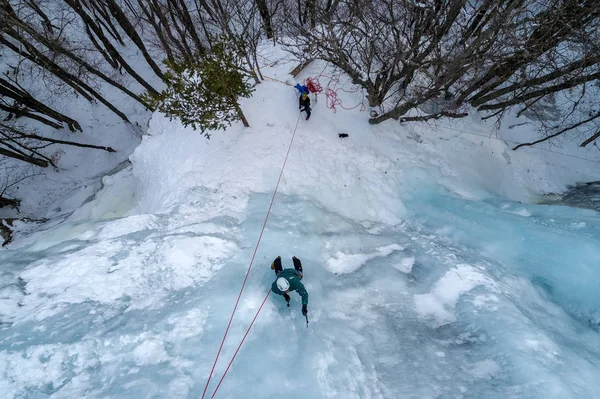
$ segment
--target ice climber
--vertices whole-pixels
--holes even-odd
[[[276,281],[272,285],[272,291],[277,294],[283,296],[287,303],[288,308],[290,305],[290,300],[289,291],[296,291],[302,297],[302,314],[307,317],[308,294],[304,286],[301,282],[302,276],[302,265],[300,259],[294,256],[292,258],[294,266],[294,269],[289,268],[285,269],[282,268],[281,258],[279,255],[271,265],[271,269],[274,270],[277,277]]]
[[[300,112],[305,111],[307,115],[305,120],[309,120],[311,113],[310,103],[310,99],[307,94],[307,93],[303,92],[300,97],[299,100],[299,106]]]
[[[310,99],[308,95],[310,92],[307,86],[301,85],[298,82],[295,87],[300,93],[299,100],[299,106],[300,112],[306,111],[307,117],[306,115],[306,120],[308,120],[309,119],[311,114]]]

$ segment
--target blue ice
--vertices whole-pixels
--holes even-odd
[[[292,295],[291,313],[282,298],[271,294],[214,398],[593,398],[600,389],[599,281],[600,219],[595,211],[559,206],[522,204],[499,198],[472,201],[455,196],[434,183],[420,180],[404,199],[407,212],[402,223],[394,226],[359,223],[342,217],[307,198],[278,195],[206,397],[210,397],[275,277],[269,266],[275,256],[282,255],[285,267],[292,267],[291,255],[301,257],[305,270],[304,282],[310,295],[308,328],[301,314],[299,296]],[[204,220],[192,217],[187,203],[172,209],[169,215],[145,215],[61,226],[62,231],[85,228],[87,234],[48,235],[25,247],[1,251],[2,269],[0,296],[0,390],[6,398],[200,398],[260,232],[271,195],[255,194],[250,199],[243,219],[225,216]]]

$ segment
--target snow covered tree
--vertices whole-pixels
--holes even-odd
[[[88,144],[65,140],[61,140],[42,136],[35,131],[24,127],[17,124],[12,121],[0,122],[0,157],[11,158],[40,167],[46,167],[50,166],[58,168],[51,156],[46,153],[49,146],[54,145],[63,145],[86,148],[103,150],[109,152],[115,152],[114,148]]]
[[[66,0],[55,8],[50,7],[48,2],[33,1],[21,2],[0,0],[0,18],[4,23],[0,25],[0,52],[17,56],[33,69],[42,71],[54,86],[62,84],[69,86],[79,95],[91,102],[99,101],[126,122],[130,123],[129,119],[112,102],[108,100],[98,88],[100,80],[116,88],[146,106],[142,99],[115,76],[109,69],[118,70],[123,69],[142,86],[149,91],[156,90],[129,65],[111,41],[122,42],[121,36],[115,35],[107,37],[98,19],[91,18],[79,0]],[[79,130],[74,121],[65,121],[71,130]],[[137,37],[129,29],[128,33],[140,44]],[[80,22],[72,17],[73,12],[80,16]],[[82,35],[71,34],[74,31],[81,31]],[[47,13],[56,14],[51,20]],[[106,64],[100,61],[99,55],[105,60]],[[56,120],[55,112],[50,117]],[[84,31],[89,40],[85,40]],[[29,112],[25,117],[31,117]],[[42,8],[49,8],[46,12]]]
[[[600,119],[598,95],[598,75],[600,39],[600,3],[596,0],[554,0],[546,2],[531,0],[485,0],[479,1],[449,0],[339,0],[328,4],[319,3],[318,20],[313,30],[288,13],[288,49],[302,59],[319,59],[327,61],[345,73],[357,84],[365,89],[370,107],[379,107],[379,115],[369,120],[373,125],[393,118],[402,122],[464,117],[474,110],[481,111],[485,117],[496,117],[511,109],[523,112],[540,122],[549,138],[574,130],[587,137],[580,145],[585,146],[600,137]],[[546,116],[536,111],[552,104],[552,120],[543,121]]]
[[[208,131],[213,130],[224,129],[233,122],[241,120],[245,127],[250,127],[239,105],[238,99],[250,97],[253,90],[247,82],[246,77],[240,70],[241,59],[232,48],[236,48],[221,38],[214,41],[210,51],[196,61],[164,61],[168,69],[164,76],[168,87],[160,94],[146,93],[147,98],[162,112],[171,118],[177,118],[186,126],[201,130],[207,138],[211,138]]]

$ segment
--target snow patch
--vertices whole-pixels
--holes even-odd
[[[160,340],[148,338],[138,345],[133,352],[137,365],[144,365],[157,364],[169,360],[170,358],[166,352],[164,347],[164,343]]]
[[[401,251],[405,248],[397,244],[392,244],[387,246],[378,248],[376,252],[369,254],[348,254],[338,251],[334,257],[327,260],[326,263],[326,269],[333,273],[338,274],[352,273],[360,268],[368,261],[375,258],[387,256],[396,251]]]
[[[426,294],[415,295],[414,300],[417,312],[421,317],[428,318],[432,318],[437,326],[442,326],[454,322],[456,319],[453,311],[461,295],[465,294],[474,288],[481,285],[485,286],[490,289],[495,289],[495,283],[477,268],[467,264],[461,264],[446,272],[434,285],[432,290]]]
[[[409,257],[403,259],[398,263],[393,264],[392,267],[397,270],[403,273],[407,274],[411,273],[413,267],[415,262],[415,258],[413,257]]]

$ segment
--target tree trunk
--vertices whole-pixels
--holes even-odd
[[[19,20],[16,20],[9,14],[0,9],[0,17],[5,16],[14,25],[24,30],[40,43],[47,47],[51,50],[64,55],[83,67],[93,74],[99,77],[106,82],[122,91],[149,109],[153,108],[138,96],[122,85],[110,78],[99,70],[91,65],[83,59],[67,49],[53,41],[49,40],[38,33],[28,25]],[[24,44],[29,44],[30,42],[8,26],[3,24],[0,28],[11,35],[16,40]]]
[[[102,150],[111,153],[117,153],[112,147],[92,145],[90,144],[80,143],[71,141],[59,140],[47,138],[35,135],[24,135],[20,137],[29,138],[38,140],[48,142],[55,144],[59,144],[66,145],[83,148],[86,148]]]
[[[117,70],[120,66],[117,60],[110,56],[103,46],[101,46],[96,39],[93,33],[88,25],[84,24],[84,28],[87,35],[90,40],[94,46],[113,69]]]
[[[235,109],[237,114],[245,127],[250,127],[250,126],[236,98],[232,98],[231,100],[233,105]]]
[[[567,1],[558,9],[550,9],[539,14],[539,21],[536,21],[537,28],[532,33],[525,42],[522,51],[510,57],[500,59],[483,77],[473,83],[468,89],[463,92],[456,102],[460,104],[472,94],[469,102],[476,103],[481,98],[503,83],[518,70],[536,60],[543,54],[553,48],[567,36],[573,33],[572,26],[582,26],[584,21],[598,16],[598,11],[590,12],[593,8],[595,0],[586,0],[582,1]]]
[[[54,28],[49,17],[42,11],[36,3],[36,0],[27,0],[26,2],[28,6],[32,8],[40,17],[42,20],[42,24],[47,33],[47,34],[52,35],[54,34]]]
[[[591,54],[589,55],[585,55],[580,59],[570,64],[552,72],[542,76],[533,78],[504,87],[493,91],[483,96],[472,102],[472,105],[476,107],[486,103],[504,95],[518,91],[521,92],[529,88],[536,87],[553,81],[574,72],[581,71],[596,64],[600,63],[600,54]]]
[[[0,197],[0,208],[6,207],[9,206],[14,209],[18,209],[19,206],[21,201],[17,199],[12,199],[1,196]]]
[[[142,53],[146,61],[155,73],[158,76],[163,80],[163,74],[158,65],[157,65],[149,54],[141,38],[125,14],[114,0],[103,0],[106,1],[113,16],[117,19],[118,23]]]
[[[160,19],[158,24],[155,20],[155,13],[146,7],[146,3],[145,0],[138,0],[138,4],[142,12],[146,17],[148,23],[153,27],[156,34],[160,42],[162,47],[166,54],[167,58],[170,62],[174,62],[174,57],[170,45],[166,39],[165,35],[162,28],[160,26]]]
[[[130,123],[127,117],[107,100],[103,97],[90,86],[85,83],[75,76],[67,72],[25,41],[24,46],[29,50],[31,55],[26,56],[31,60],[49,71],[73,88],[87,99],[90,101],[95,98],[116,114],[126,122]],[[66,121],[69,126],[70,130],[75,131],[73,129],[82,130],[78,122],[70,118]],[[89,92],[93,97],[91,97],[88,93]]]
[[[7,150],[3,148],[0,148],[0,154],[5,156],[32,164],[37,166],[44,167],[49,167],[49,162],[45,160],[28,156],[22,155],[12,151]]]
[[[75,77],[66,79],[65,78],[73,75],[67,74],[64,70],[30,44],[26,42],[21,43],[29,51],[27,52],[22,50],[18,47],[0,37],[0,43],[4,44],[16,53],[28,59],[32,62],[39,65],[41,67],[46,69],[62,80],[80,94],[88,101],[93,101],[93,97],[83,90],[77,83],[79,79]]]
[[[139,83],[150,93],[154,95],[158,95],[158,92],[145,80],[135,72],[128,63],[124,60],[120,54],[112,44],[106,37],[98,26],[90,16],[84,11],[80,0],[63,0],[69,5],[73,8],[73,9],[91,29],[101,41],[109,54],[118,61],[121,66]]]
[[[273,31],[271,23],[271,17],[266,0],[255,0],[262,20],[264,29],[268,40],[273,38]]]
[[[107,6],[102,2],[100,3],[96,0],[86,0],[90,3],[86,5],[90,9],[98,24],[102,25],[105,31],[107,31],[111,37],[112,37],[122,46],[126,46],[118,30],[114,25],[111,20],[109,12],[103,7]],[[100,17],[96,14],[100,14]]]
[[[182,21],[184,26],[191,37],[195,45],[196,51],[199,54],[205,54],[205,49],[201,41],[197,32],[194,24],[184,0],[170,0],[173,1],[179,1],[179,6],[180,18]]]
[[[600,72],[592,74],[580,76],[555,85],[545,87],[541,89],[525,93],[523,95],[519,95],[509,100],[498,102],[500,103],[488,104],[484,104],[478,107],[478,110],[490,110],[506,108],[510,106],[523,103],[531,99],[543,96],[577,86],[584,83],[600,79]]]
[[[107,100],[92,88],[80,79],[70,74],[47,58],[41,53],[31,46],[31,44],[24,39],[20,37],[16,39],[23,39],[22,43],[32,52],[35,53],[34,62],[38,63],[41,66],[54,73],[58,77],[66,83],[71,85],[70,82],[76,82],[75,84],[83,88],[126,122],[130,123],[127,117]],[[82,130],[76,121],[71,119],[77,126],[78,130]],[[140,98],[140,103],[145,104],[145,102]],[[146,106],[150,109],[150,105]]]
[[[314,29],[314,28],[316,24],[316,0],[306,0],[306,8],[308,12],[310,20],[310,29]]]
[[[7,130],[9,133],[4,132],[0,131],[0,134],[6,137],[7,140],[10,140],[16,143],[20,146],[29,150],[31,149],[15,140],[22,139],[31,139],[44,142],[48,142],[54,144],[59,144],[85,148],[97,149],[102,150],[113,153],[116,152],[112,147],[100,146],[82,143],[75,142],[66,140],[61,140],[39,136],[39,135],[27,133],[17,128],[0,123],[0,128]]]
[[[54,110],[35,99],[33,96],[21,88],[17,87],[10,82],[0,77],[0,94],[4,95],[33,110],[48,116],[60,122],[65,122],[69,127],[71,131],[77,130],[82,131],[81,127],[77,121],[69,117]]]
[[[297,6],[299,25],[302,26],[303,26],[305,22],[305,17],[303,18],[302,0],[297,0]]]
[[[17,105],[11,107],[5,106],[0,103],[0,109],[5,111],[12,115],[11,115],[4,119],[6,121],[11,120],[13,114],[16,119],[22,117],[29,118],[40,122],[46,125],[56,129],[60,129],[64,127],[64,126],[58,123],[49,120],[39,115],[35,114],[23,109],[17,108]]]
[[[417,103],[409,102],[405,102],[402,106],[396,107],[390,111],[382,114],[374,118],[369,119],[369,124],[375,125],[383,122],[389,119],[398,119],[405,114],[411,109],[415,107]]]

